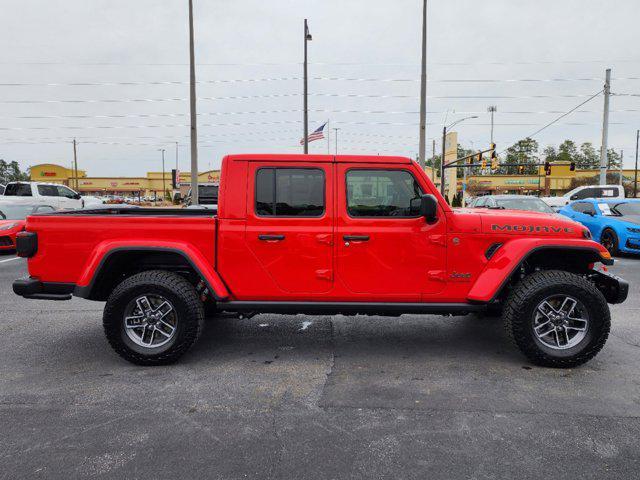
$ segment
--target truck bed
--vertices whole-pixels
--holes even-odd
[[[68,211],[27,217],[26,230],[37,234],[38,250],[29,262],[30,274],[34,277],[47,276],[46,281],[70,283],[81,286],[85,285],[102,255],[108,251],[135,246],[145,249],[164,248],[190,252],[213,266],[215,262],[216,228],[216,212],[212,210],[198,209],[126,208],[115,208]]]

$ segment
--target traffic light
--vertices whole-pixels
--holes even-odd
[[[551,165],[549,161],[546,161],[544,165],[545,175],[549,176],[550,174],[551,176]]]
[[[497,158],[496,149],[496,145],[495,143],[491,143],[490,146],[491,153],[491,157],[492,159]]]
[[[572,161],[570,164],[570,171],[575,171],[576,166],[575,162]]]
[[[498,167],[498,162],[497,158],[492,157],[491,160],[491,166],[492,170],[496,170]]]
[[[524,165],[519,165],[518,168],[518,172],[519,174],[523,174],[524,172]]]
[[[481,169],[486,169],[487,165],[487,161],[482,156],[482,154],[479,154],[479,160],[481,165]]]

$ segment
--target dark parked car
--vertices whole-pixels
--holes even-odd
[[[520,210],[553,214],[555,213],[545,202],[534,196],[516,195],[490,195],[476,198],[467,206],[471,208],[490,208],[497,209]]]

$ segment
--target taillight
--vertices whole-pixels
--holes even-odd
[[[35,255],[38,247],[37,236],[35,232],[22,231],[16,234],[16,252],[19,257],[29,258]]]

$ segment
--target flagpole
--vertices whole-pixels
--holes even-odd
[[[327,129],[327,153],[330,154],[330,128],[329,121],[328,119],[326,123]]]

